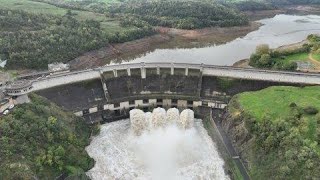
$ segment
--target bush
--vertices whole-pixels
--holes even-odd
[[[315,107],[309,106],[307,107],[306,107],[303,109],[304,113],[310,115],[314,115],[318,113],[319,112]]]
[[[294,108],[292,107],[297,107],[297,104],[293,102],[291,103],[290,103],[289,107]]]

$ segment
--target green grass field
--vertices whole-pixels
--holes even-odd
[[[292,109],[290,106],[291,103],[295,103],[299,108],[313,107],[320,111],[320,86],[313,86],[301,88],[297,87],[290,87],[279,86],[275,87],[271,87],[260,91],[254,92],[246,92],[239,95],[238,101],[242,109],[258,121],[265,119],[271,119],[272,121],[283,120],[293,114]],[[311,115],[303,114],[301,118],[297,127],[301,130],[301,133],[304,138],[307,138],[313,141],[317,141],[317,131],[318,126],[317,121],[320,115]],[[320,146],[318,146],[317,150],[320,154]]]
[[[293,62],[298,61],[307,61],[309,60],[308,55],[308,53],[299,53],[297,54],[293,54],[285,57],[285,59],[282,59],[278,58],[277,61],[283,61],[285,63],[289,63],[293,61]]]
[[[320,54],[312,54],[312,56],[315,60],[320,61]]]
[[[1,4],[0,8],[3,9],[21,10],[26,11],[32,13],[36,13],[47,14],[58,15],[62,16],[66,14],[68,9],[64,8],[57,7],[46,3],[30,1],[31,0],[0,0],[0,4]],[[92,19],[101,22],[101,25],[104,30],[110,33],[116,32],[116,31],[120,32],[125,30],[129,28],[126,28],[120,27],[119,22],[117,19],[108,18],[103,14],[96,13],[87,11],[83,11],[73,10],[71,11],[76,14],[75,18],[79,20],[88,20]],[[110,2],[113,0],[105,0]]]
[[[239,101],[242,108],[247,112],[258,120],[262,120],[265,117],[269,117],[274,120],[287,117],[291,112],[289,105],[294,102],[300,107],[304,107],[311,106],[315,107],[320,111],[320,86],[306,87],[302,88],[296,87],[283,87],[280,86],[276,87],[271,87],[260,91],[254,92],[246,92],[239,95]]]

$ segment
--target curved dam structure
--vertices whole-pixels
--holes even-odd
[[[314,85],[320,85],[320,74],[275,71],[207,65],[201,64],[165,63],[137,63],[131,64],[112,65],[89,70],[69,72],[41,77],[34,80],[29,80],[30,83],[13,83],[7,87],[7,94],[13,96],[18,96],[32,92],[42,95],[65,109],[73,112],[79,116],[83,116],[87,119],[88,123],[105,120],[110,122],[118,117],[122,119],[129,116],[129,110],[136,108],[147,109],[150,107],[170,107],[189,108],[193,109],[201,106],[221,109],[225,108],[231,96],[241,92],[259,90],[270,86],[285,85],[297,86]]]

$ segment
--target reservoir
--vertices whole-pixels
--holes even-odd
[[[165,62],[188,63],[201,63],[215,65],[231,65],[240,60],[243,59],[249,58],[251,54],[255,51],[256,46],[260,44],[267,44],[272,48],[299,42],[305,40],[309,34],[320,33],[320,16],[314,15],[299,16],[293,15],[287,15],[281,14],[272,18],[264,19],[259,21],[262,25],[259,29],[248,34],[244,37],[241,37],[225,44],[213,45],[201,48],[173,48],[168,49],[164,48],[158,49],[152,52],[147,53],[137,58],[130,60],[130,63],[143,62]]]

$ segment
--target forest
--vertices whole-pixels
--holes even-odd
[[[0,10],[0,21],[1,29],[0,36],[0,56],[4,59],[8,59],[7,68],[12,69],[26,68],[31,69],[46,69],[48,63],[59,62],[67,62],[86,52],[97,49],[104,46],[108,43],[113,43],[129,41],[153,34],[153,29],[147,25],[132,29],[123,32],[109,33],[105,32],[101,27],[101,23],[94,20],[90,20],[80,21],[73,17],[73,13],[69,11],[63,16],[57,16],[45,14],[33,14],[18,10]]]
[[[85,124],[83,119],[63,110],[42,97],[32,94],[31,97],[32,102],[18,106],[7,116],[1,117],[0,126],[0,175],[1,179],[45,179],[49,177],[61,177],[86,178],[85,172],[93,166],[94,161],[86,153],[85,148],[89,143],[89,138],[91,134],[91,128]]]
[[[247,17],[236,10],[217,3],[198,2],[190,1],[186,2],[172,1],[156,1],[152,2],[134,1],[129,2],[120,4],[115,4],[109,8],[108,12],[114,16],[122,16],[123,14],[133,16],[139,19],[147,22],[153,26],[160,26],[176,28],[183,29],[192,29],[208,27],[214,26],[223,27],[238,26],[243,25],[247,25],[249,21]]]
[[[320,155],[319,151],[320,135],[320,113],[319,98],[314,98],[319,95],[320,86],[300,87],[278,86],[269,88],[255,92],[246,92],[235,96],[229,105],[229,109],[233,112],[237,111],[242,113],[235,119],[235,123],[242,124],[237,121],[245,121],[245,126],[251,136],[245,140],[251,139],[249,143],[242,142],[244,146],[250,146],[250,151],[244,152],[250,163],[250,173],[253,179],[320,179]]]

